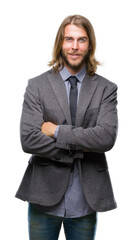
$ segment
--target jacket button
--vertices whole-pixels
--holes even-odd
[[[77,149],[76,148],[76,146],[71,144],[69,145],[71,150]]]
[[[70,149],[73,149],[73,145],[71,144],[69,145]]]

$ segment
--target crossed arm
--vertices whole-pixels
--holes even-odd
[[[100,109],[98,117],[96,126],[92,127],[89,127],[85,129],[82,127],[75,127],[75,128],[70,125],[60,125],[56,141],[56,145],[58,148],[72,150],[80,150],[84,151],[84,149],[86,149],[85,151],[104,152],[110,150],[113,146],[114,145],[117,134],[117,111],[116,107],[117,103],[116,94],[117,88],[113,86],[112,90],[111,88],[102,103]],[[44,122],[41,129],[42,133],[50,137],[54,136],[57,125],[54,124],[50,122]]]
[[[116,107],[117,103],[116,97],[117,87],[114,85],[105,92],[100,108],[98,116],[96,125],[93,127],[89,127],[85,128],[81,127],[74,127],[70,125],[60,125],[58,132],[57,139],[53,138],[57,125],[51,122],[44,122],[44,120],[41,107],[37,89],[33,84],[29,82],[25,95],[21,120],[21,139],[22,147],[25,152],[45,157],[53,160],[60,157],[61,161],[68,161],[68,153],[70,152],[65,150],[79,150],[84,151],[85,148],[87,151],[100,152],[104,152],[110,150],[114,145],[117,133],[117,111]],[[64,158],[66,152],[66,160]]]

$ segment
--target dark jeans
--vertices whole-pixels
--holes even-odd
[[[29,239],[32,240],[57,240],[58,238],[62,223],[63,223],[65,235],[67,240],[94,240],[95,236],[97,218],[96,220],[96,213],[91,214],[84,217],[78,218],[68,218],[58,217],[50,215],[45,214],[38,210],[31,204],[29,204],[28,216],[29,232]]]

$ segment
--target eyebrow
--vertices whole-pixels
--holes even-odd
[[[85,36],[81,36],[79,37],[77,38],[79,39],[83,38],[81,39],[87,39],[89,38]],[[74,38],[71,36],[64,36],[64,38]]]

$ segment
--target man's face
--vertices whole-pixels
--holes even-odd
[[[66,26],[64,32],[64,39],[62,47],[62,55],[64,62],[64,64],[69,71],[73,74],[79,72],[85,63],[86,58],[88,53],[89,47],[89,39],[87,34],[85,30],[82,28],[72,24],[70,24]]]

